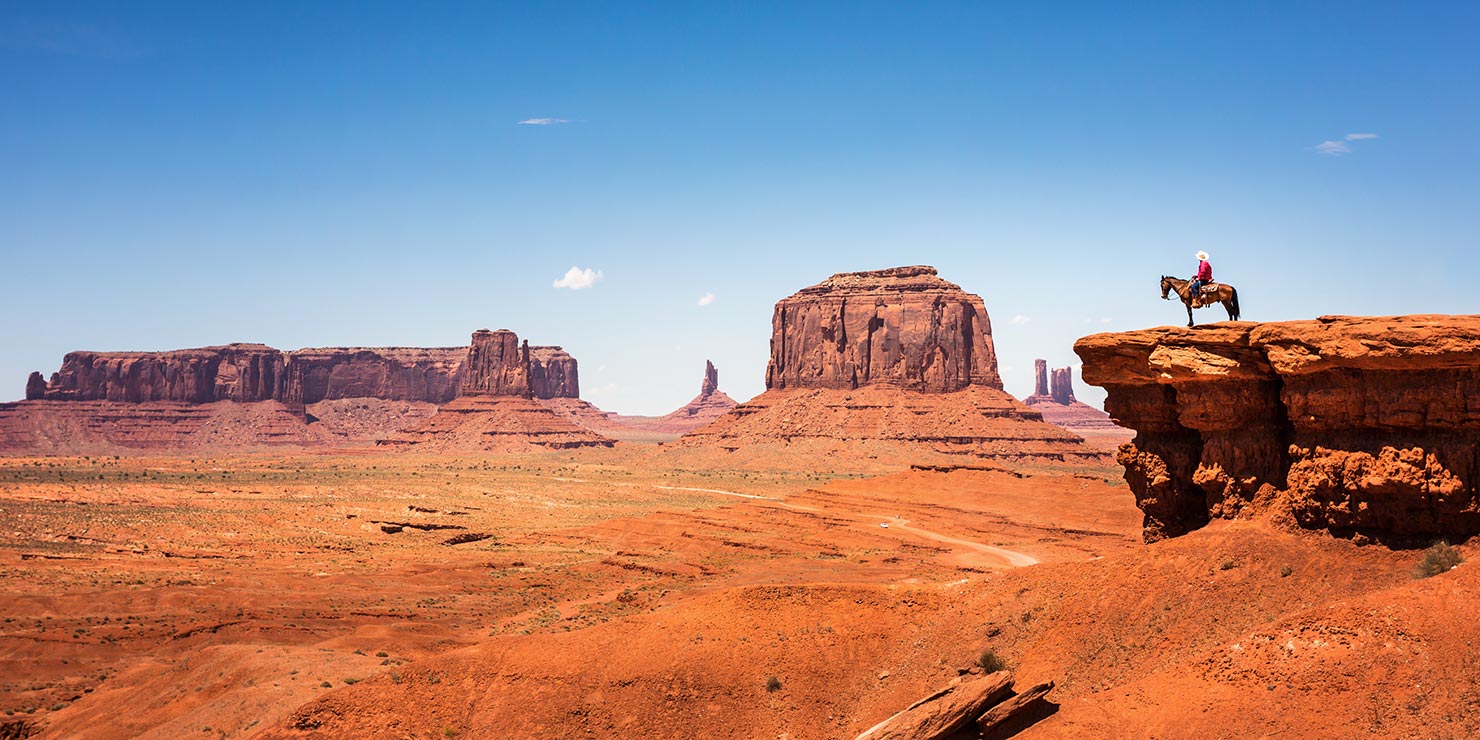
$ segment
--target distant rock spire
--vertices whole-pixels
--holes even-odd
[[[1067,367],[1053,369],[1051,377],[1051,389],[1050,394],[1054,401],[1062,405],[1071,405],[1075,400],[1072,388],[1072,368]]]
[[[1035,364],[1036,378],[1034,396],[1044,396],[1049,395],[1049,390],[1047,364],[1046,359],[1035,359]]]
[[[706,360],[705,376],[701,388],[701,398],[711,396],[718,388],[718,373],[711,361]]]

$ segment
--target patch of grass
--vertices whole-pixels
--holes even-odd
[[[1282,578],[1290,576],[1294,570],[1288,565],[1283,565],[1280,571],[1280,575]]]
[[[325,680],[321,682],[320,687],[325,688],[330,688],[333,686],[329,681]]]
[[[360,680],[357,678],[350,677],[348,678],[344,678],[343,681],[346,685],[352,685],[358,682]]]
[[[1005,659],[1000,656],[992,649],[988,648],[983,650],[978,657],[977,663],[984,673],[990,674],[1008,669],[1008,665]]]
[[[1431,577],[1448,571],[1462,562],[1463,558],[1459,551],[1445,540],[1439,540],[1426,550],[1422,559],[1414,566],[1412,574],[1415,579],[1421,579]]]
[[[1238,567],[1238,563],[1233,560],[1227,560],[1222,562],[1220,566],[1220,570],[1227,571]]]
[[[774,692],[780,690],[782,686],[781,682],[777,676],[773,675],[766,679],[765,688],[767,692]]]

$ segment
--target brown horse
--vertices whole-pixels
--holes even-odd
[[[1187,308],[1189,328],[1193,326],[1192,309],[1210,306],[1220,302],[1226,310],[1230,321],[1237,321],[1240,316],[1238,293],[1234,287],[1225,283],[1215,283],[1215,291],[1197,296],[1190,296],[1191,281],[1163,275],[1160,282],[1161,296],[1164,300],[1169,298],[1169,293],[1174,291]]]

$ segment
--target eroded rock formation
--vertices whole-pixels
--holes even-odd
[[[912,266],[865,272],[841,273],[778,302],[774,310],[770,360],[767,371],[767,389],[811,388],[852,389],[873,383],[887,383],[917,391],[950,392],[974,385],[1001,389],[989,319],[981,299],[938,277],[933,266]]]
[[[252,447],[288,444],[353,444],[393,438],[428,424],[439,406],[447,406],[460,397],[575,398],[579,388],[576,360],[558,347],[528,348],[510,331],[477,331],[469,346],[446,348],[310,348],[284,352],[261,344],[239,344],[163,352],[72,352],[49,381],[35,372],[28,378],[25,402],[0,405],[0,449],[50,451],[100,451],[134,447],[176,449],[207,446]],[[493,436],[502,433],[495,417],[520,422],[514,425],[559,447],[561,434],[577,440],[588,434],[557,419],[537,420],[542,411],[534,406],[519,413],[484,414],[478,418]],[[256,409],[214,408],[223,403],[262,405]],[[487,404],[463,404],[487,411]]]
[[[1118,455],[1144,516],[1147,540],[1178,535],[1217,519],[1267,513],[1305,527],[1367,537],[1418,538],[1480,534],[1480,504],[1475,483],[1480,467],[1480,393],[1480,316],[1327,317],[1316,320],[1273,323],[1227,322],[1188,329],[1171,327],[1089,336],[1076,343],[1086,381],[1108,390],[1107,411],[1119,424],[1136,429],[1136,437]]]
[[[1041,416],[1002,391],[988,317],[982,299],[938,277],[934,268],[917,266],[837,275],[778,302],[773,317],[772,356],[767,372],[767,391],[674,443],[679,447],[706,447],[763,456],[775,454],[775,445],[806,447],[810,454],[843,453],[858,458],[919,461],[938,454],[1011,459],[1102,460],[1105,453],[1085,445],[1081,437],[1043,422]]]
[[[1035,393],[1024,399],[1023,403],[1041,413],[1045,421],[1086,436],[1092,436],[1096,439],[1112,437],[1117,440],[1130,438],[1129,430],[1116,426],[1105,412],[1076,400],[1073,391],[1072,368],[1057,368],[1049,371],[1046,360],[1039,359],[1035,361],[1036,376]]]
[[[579,397],[578,364],[574,357],[558,346],[532,346],[530,350],[530,381],[533,394],[537,399],[567,398],[574,399]]]

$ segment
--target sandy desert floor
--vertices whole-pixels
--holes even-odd
[[[1447,623],[1469,611],[1480,583],[1464,569],[1419,582],[1409,574],[1417,555],[1235,521],[1150,547],[1140,542],[1140,516],[1116,468],[1064,470],[907,470],[870,476],[755,469],[729,472],[668,466],[649,447],[474,460],[361,454],[225,457],[0,459],[0,575],[6,596],[0,633],[0,723],[47,738],[314,737],[621,737],[848,738],[971,669],[985,649],[1006,658],[1023,684],[1054,679],[1059,710],[1021,737],[1259,737],[1303,728],[1322,737],[1400,736],[1404,728],[1464,737],[1480,707],[1470,655],[1480,627]]]

